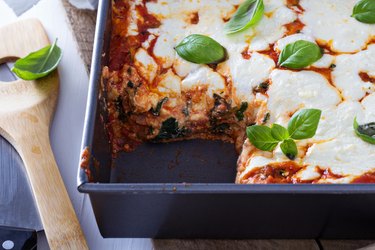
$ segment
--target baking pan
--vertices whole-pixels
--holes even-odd
[[[99,229],[103,237],[203,238],[358,238],[365,239],[375,238],[375,186],[368,184],[321,185],[307,184],[271,184],[243,185],[233,184],[236,172],[235,166],[237,155],[233,145],[217,141],[194,140],[165,144],[144,144],[131,153],[120,153],[116,159],[111,158],[110,148],[101,117],[105,112],[99,98],[101,67],[107,63],[111,16],[111,1],[101,0],[99,5],[88,101],[85,122],[82,150],[89,149],[92,157],[88,165],[91,177],[89,182],[85,169],[78,167],[78,190],[89,195]]]

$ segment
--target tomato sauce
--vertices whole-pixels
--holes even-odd
[[[193,24],[198,24],[199,22],[199,16],[198,12],[193,12],[192,14],[191,12],[190,19],[190,23]]]
[[[279,55],[280,54],[276,51],[272,49],[274,47],[273,43],[271,46],[270,44],[270,49],[262,51],[257,52],[268,56],[273,60],[274,60],[274,61],[277,66]]]
[[[300,2],[300,0],[287,0],[286,3],[287,3],[287,7],[290,8],[294,7],[298,9],[299,12],[303,12],[305,10],[301,7]]]
[[[360,72],[359,75],[362,80],[362,81],[366,82],[370,82],[374,84],[375,82],[375,77],[373,77],[369,75],[365,72]]]
[[[242,179],[251,183],[267,184],[270,183],[296,183],[299,181],[293,178],[293,177],[299,170],[303,168],[303,166],[291,161],[287,162],[282,162],[275,164],[266,165],[266,166],[254,169],[248,173]]]
[[[289,23],[283,26],[287,29],[285,36],[287,36],[298,33],[304,28],[305,24],[304,24],[298,19],[293,22]]]
[[[251,58],[251,54],[249,50],[248,49],[247,47],[243,52],[241,52],[242,57],[247,60],[249,60]]]
[[[375,173],[367,173],[363,175],[354,179],[352,182],[353,183],[375,183]]]
[[[120,70],[124,64],[132,65],[134,56],[136,49],[140,47],[143,42],[147,40],[150,34],[147,30],[150,28],[156,28],[160,26],[160,23],[157,18],[150,14],[149,14],[145,5],[146,1],[144,0],[142,5],[136,5],[136,11],[144,18],[137,20],[138,35],[134,36],[127,36],[127,29],[128,25],[126,16],[129,16],[130,6],[128,1],[121,0],[123,1],[118,0],[113,2],[112,30],[112,34],[110,48],[110,53],[109,66],[110,70]]]
[[[320,178],[313,181],[312,183],[316,183],[320,180],[333,179],[338,179],[343,178],[343,176],[336,174],[333,173],[330,168],[324,169],[319,168],[315,169],[321,174],[321,176]]]

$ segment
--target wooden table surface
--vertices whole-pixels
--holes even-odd
[[[325,240],[317,239],[295,240],[292,239],[288,240],[161,240],[139,239],[108,239],[106,243],[106,247],[113,247],[107,249],[149,249],[172,250],[177,249],[181,250],[190,249],[198,250],[215,249],[219,250],[230,249],[236,250],[249,249],[322,249],[332,250],[367,249],[375,249],[374,241],[368,240]],[[86,65],[88,72],[90,67],[96,19],[96,11],[84,10],[78,10],[65,0],[62,1],[73,31],[75,35],[82,57]],[[83,225],[87,222],[83,220]],[[85,203],[86,206],[90,204]]]

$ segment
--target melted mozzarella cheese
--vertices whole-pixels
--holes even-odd
[[[340,95],[336,89],[330,85],[328,81],[323,76],[318,73],[310,71],[303,71],[295,72],[287,70],[275,70],[271,73],[270,78],[272,83],[268,92],[269,98],[268,103],[268,107],[271,113],[271,121],[275,121],[283,123],[289,119],[290,115],[302,108],[317,108],[324,109],[337,105],[341,100]]]
[[[370,77],[375,77],[375,45],[370,45],[367,50],[365,50],[353,55],[340,55],[336,57],[336,67],[332,73],[333,80],[336,86],[341,90],[344,97],[349,100],[358,100],[364,97],[367,93],[371,93],[375,91],[375,85],[370,82],[364,82],[358,74],[362,72],[367,73]]]
[[[139,48],[135,55],[135,65],[137,68],[139,72],[148,82],[152,82],[154,79],[156,75],[158,68],[158,66],[153,58],[148,54],[146,50]]]
[[[303,32],[309,33],[322,43],[328,45],[333,51],[340,52],[357,52],[366,46],[366,45],[375,34],[375,26],[373,25],[362,23],[351,17],[353,8],[357,1],[355,0],[321,0],[317,1],[311,0],[301,0],[300,4],[305,11],[300,16],[301,21],[306,25],[303,30]]]
[[[168,72],[161,77],[161,79],[158,84],[158,90],[163,93],[174,94],[180,95],[181,93],[181,79],[177,76],[174,74],[172,70],[169,70]]]
[[[275,45],[275,49],[280,52],[289,44],[295,42],[299,40],[309,41],[315,43],[315,39],[311,36],[306,34],[301,33],[297,33],[289,36],[287,36],[277,41]]]
[[[175,54],[176,54],[171,44],[173,44],[173,38],[166,34],[163,34],[158,37],[153,50],[154,55],[164,61],[162,66],[165,68],[168,68],[172,66],[175,58]]]
[[[274,0],[264,0],[265,10],[265,14],[260,22],[254,28],[249,30],[253,32],[252,37],[249,48],[251,50],[260,51],[269,49],[269,45],[275,43],[279,39],[285,35],[286,29],[284,25],[292,22],[297,19],[297,14],[293,11],[288,8],[284,5],[284,1]]]
[[[375,121],[375,93],[372,93],[363,99],[361,103],[363,107],[365,112],[364,113],[357,116],[357,119],[360,124],[370,123]]]
[[[352,179],[374,169],[375,165],[375,150],[373,145],[363,141],[358,137],[356,136],[352,127],[354,117],[366,117],[372,121],[375,121],[375,113],[363,107],[357,102],[344,102],[335,109],[334,110],[337,116],[327,117],[335,127],[335,137],[331,140],[314,144],[309,150],[304,160],[306,164],[324,169],[329,168],[333,174],[340,175],[348,178],[341,181],[347,181]],[[325,181],[331,182],[332,180],[329,179]]]
[[[335,61],[335,57],[331,55],[327,54],[323,54],[323,56],[317,61],[312,64],[313,67],[320,68],[329,68]]]
[[[229,66],[233,84],[233,98],[239,100],[239,102],[246,101],[250,102],[254,98],[253,93],[253,88],[263,82],[267,81],[270,73],[274,69],[275,65],[274,61],[267,56],[254,52],[249,60],[244,59],[240,53],[234,55],[226,62]]]
[[[200,65],[193,63],[187,61],[179,57],[178,57],[174,60],[173,67],[174,69],[177,75],[178,75],[181,77],[186,77],[189,73],[194,71],[201,67]]]
[[[272,120],[286,126],[290,113],[302,108],[320,108],[323,112],[316,135],[310,139],[296,141],[299,153],[295,161],[306,166],[296,174],[297,178],[303,181],[311,181],[317,179],[321,176],[319,169],[329,169],[333,174],[343,177],[338,179],[329,177],[319,180],[319,182],[340,183],[346,183],[361,175],[374,169],[375,150],[373,145],[365,142],[356,136],[353,130],[353,119],[357,116],[360,124],[375,121],[375,94],[368,95],[362,102],[362,106],[359,102],[347,101],[341,102],[339,93],[318,73],[306,71],[295,72],[284,70],[274,70],[271,75],[272,84],[268,92],[269,96],[268,107],[271,113]],[[268,164],[288,161],[278,146],[271,155],[257,153],[250,158],[246,164],[246,170],[240,174],[240,178],[255,168],[262,167]],[[311,144],[305,155],[303,148]]]
[[[225,88],[225,81],[223,77],[219,74],[215,72],[210,68],[206,66],[202,66],[195,71],[189,73],[186,78],[182,81],[182,89],[186,90],[190,89],[194,87],[205,86],[207,86],[207,93],[210,97],[214,93],[220,94],[224,92]]]
[[[169,67],[173,65],[175,72],[181,77],[185,77],[192,73],[197,71],[200,66],[187,62],[178,56],[173,48],[184,38],[191,34],[202,34],[213,38],[225,47],[227,51],[229,60],[226,62],[231,68],[231,77],[235,80],[234,84],[240,99],[249,100],[253,98],[251,90],[253,86],[265,81],[274,65],[271,59],[265,57],[258,54],[254,54],[251,59],[247,61],[241,57],[241,53],[247,48],[252,51],[265,50],[269,48],[269,44],[274,43],[284,35],[285,31],[284,25],[295,20],[297,16],[294,12],[286,7],[282,1],[276,0],[265,0],[265,12],[267,13],[255,27],[246,30],[237,34],[227,35],[223,32],[225,23],[224,20],[231,16],[235,10],[235,6],[243,2],[238,0],[207,1],[191,0],[179,1],[168,0],[156,2],[148,2],[146,6],[149,12],[158,17],[162,24],[159,28],[148,30],[154,35],[159,37],[156,43],[153,51],[154,55],[163,61],[163,67]],[[194,12],[198,13],[199,21],[197,24],[191,24],[188,17]],[[194,78],[189,77],[189,81]]]
[[[138,33],[137,19],[142,18],[136,10],[136,5],[140,4],[141,1],[139,0],[133,0],[135,1],[130,1],[129,12],[128,19],[127,21],[129,25],[128,24],[127,31],[127,35],[135,36],[139,34]]]

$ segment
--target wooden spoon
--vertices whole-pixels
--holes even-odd
[[[59,88],[58,72],[55,72],[46,77],[35,81],[18,80],[13,82],[0,82],[0,134],[12,144],[23,159],[28,177],[32,188],[43,226],[51,249],[88,249],[86,242],[57,166],[50,146],[49,133],[50,122],[53,116],[58,96]],[[40,22],[35,19],[28,19],[0,28],[0,64],[12,58],[20,58],[49,44],[48,38]]]

